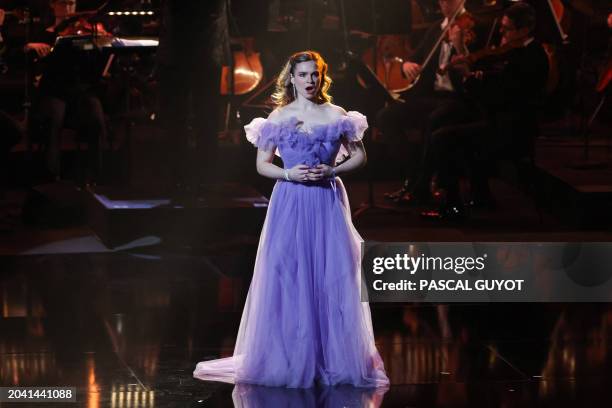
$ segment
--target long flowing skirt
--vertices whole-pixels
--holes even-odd
[[[194,372],[194,377],[204,380],[302,388],[308,388],[316,383],[324,385],[350,384],[359,387],[386,387],[389,383],[382,360],[375,347],[369,305],[360,301],[360,260],[362,239],[352,224],[346,191],[338,177],[332,182],[307,184],[279,181],[274,187],[259,244],[253,276],[242,317],[233,356],[221,359],[199,362]]]

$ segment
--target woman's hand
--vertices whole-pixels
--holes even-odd
[[[290,180],[292,181],[299,182],[304,182],[309,181],[309,176],[308,176],[310,168],[307,165],[303,164],[299,164],[288,170]]]
[[[308,174],[309,181],[318,181],[329,178],[333,175],[333,169],[331,166],[324,164],[320,164],[316,166],[311,168]]]

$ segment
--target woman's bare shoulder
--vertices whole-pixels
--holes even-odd
[[[275,123],[279,123],[282,116],[282,108],[276,108],[268,115],[267,120],[268,122]]]
[[[329,102],[325,104],[328,112],[328,115],[333,119],[335,119],[342,116],[346,116],[347,114],[346,110],[340,106],[336,105],[333,104]]]
[[[287,104],[286,106],[278,107],[273,110],[269,115],[267,119],[269,122],[274,123],[278,124],[284,121],[289,118],[291,109]]]

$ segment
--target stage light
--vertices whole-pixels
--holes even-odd
[[[147,15],[151,16],[155,14],[154,11],[146,11],[142,10],[138,11],[134,10],[135,11],[111,11],[107,12],[107,15],[112,16],[131,16],[129,15],[136,16],[143,16]]]

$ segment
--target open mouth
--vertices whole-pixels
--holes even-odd
[[[313,86],[308,86],[304,89],[308,92],[310,92],[314,91],[315,87]]]

